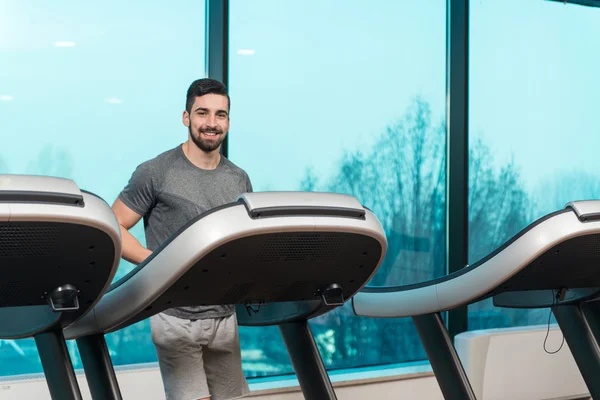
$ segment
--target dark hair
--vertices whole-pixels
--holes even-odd
[[[186,109],[189,113],[196,98],[203,96],[207,94],[214,94],[223,95],[227,97],[228,101],[228,108],[230,108],[231,103],[230,98],[227,92],[227,89],[224,84],[216,80],[208,78],[203,78],[194,81],[188,89],[186,99]]]

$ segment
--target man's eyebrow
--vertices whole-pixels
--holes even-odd
[[[195,112],[202,111],[207,112],[210,110],[207,108],[202,107],[198,107],[198,108],[193,111]],[[222,109],[218,110],[217,109],[217,113],[226,113],[224,114],[228,115],[228,112],[226,110]]]

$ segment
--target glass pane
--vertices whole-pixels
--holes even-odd
[[[600,98],[600,78],[594,67],[599,59],[597,48],[600,35],[600,9],[540,0],[488,0],[471,3],[470,116],[469,259],[471,264],[491,252],[535,220],[553,211],[561,209],[570,200],[600,198],[600,162],[596,150],[600,144],[596,111]],[[549,310],[521,310],[494,308],[489,299],[469,307],[469,329],[490,328],[548,323]]]
[[[74,179],[81,188],[91,191],[112,204],[138,164],[186,140],[188,132],[180,122],[187,88],[194,79],[204,76],[204,0],[187,0],[174,3],[108,0],[98,3],[67,0],[44,2],[29,0],[10,1],[0,0],[0,57],[2,61],[0,80],[0,172],[52,175]],[[147,320],[106,337],[115,365],[155,361],[156,357]],[[0,341],[0,375],[42,372],[34,340]],[[68,342],[75,368],[82,368],[75,344]],[[137,239],[145,243],[141,222],[132,230]],[[116,279],[127,273],[133,266],[122,261]]]
[[[279,190],[331,191],[353,195],[378,215],[388,235],[389,249],[384,265],[369,284],[378,286],[396,285],[429,279],[444,274],[445,130],[445,71],[446,1],[406,2],[354,0],[341,2],[329,0],[292,1],[262,0],[251,1],[233,0],[230,7],[230,88],[232,104],[229,158],[248,172],[256,191]],[[312,322],[312,329],[329,369],[404,361],[425,358],[410,320],[374,320],[354,317],[348,305]],[[277,330],[242,328],[243,335],[273,338],[269,352],[253,343],[243,342],[245,349],[255,349],[253,365],[246,364],[248,375],[264,375],[263,366],[270,372],[291,372],[291,366]]]

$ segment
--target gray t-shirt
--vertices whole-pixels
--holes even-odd
[[[246,192],[252,192],[252,186],[247,173],[223,156],[217,168],[213,170],[204,170],[191,163],[180,145],[138,166],[124,189],[119,195],[119,199],[135,212],[143,216],[147,248],[154,251],[175,232],[187,223],[202,213],[215,207],[236,201],[239,195]],[[187,319],[203,319],[224,317],[234,315],[234,305],[216,305],[214,306],[191,306],[171,308],[164,312],[169,315]]]

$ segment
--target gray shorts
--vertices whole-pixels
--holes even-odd
[[[248,385],[242,370],[240,346],[236,314],[229,317],[197,320],[193,321],[159,313],[150,318],[152,337],[157,353],[160,370],[167,400],[195,400],[209,397],[213,400],[224,400],[240,398],[249,393]]]

